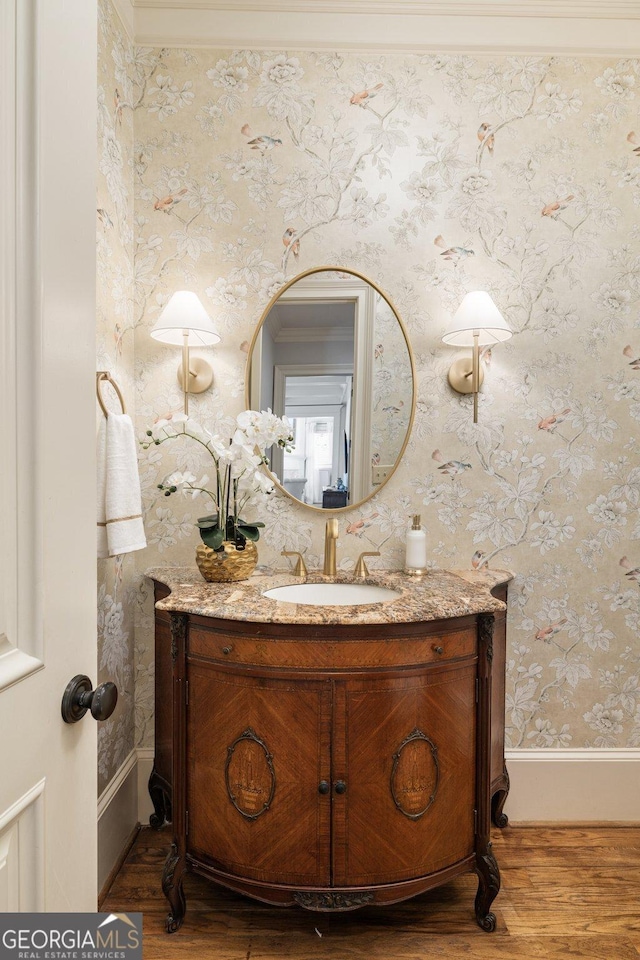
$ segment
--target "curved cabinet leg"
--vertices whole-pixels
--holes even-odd
[[[489,849],[484,854],[476,854],[475,872],[478,876],[479,882],[475,903],[475,909],[476,919],[480,927],[487,932],[495,931],[496,917],[489,909],[500,889],[500,874],[497,861]]]
[[[159,829],[166,822],[171,822],[172,816],[170,791],[165,779],[158,774],[154,766],[148,782],[148,789],[150,797],[154,807],[154,811],[149,818],[150,826],[154,829]]]
[[[171,909],[165,921],[166,933],[174,933],[179,929],[183,922],[186,910],[186,902],[183,889],[183,875],[185,863],[185,858],[179,855],[177,844],[172,843],[170,851],[165,862],[162,879],[162,890],[168,900]]]
[[[508,796],[510,787],[510,782],[506,764],[503,769],[503,786],[494,793],[491,799],[491,818],[494,825],[500,828],[505,828],[509,822],[508,817],[503,811],[504,806]]]

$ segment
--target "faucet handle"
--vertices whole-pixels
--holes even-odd
[[[379,550],[374,552],[365,552],[361,553],[354,569],[354,576],[363,578],[369,575],[369,571],[364,559],[365,557],[376,556],[380,556]]]
[[[297,556],[298,558],[294,571],[294,575],[297,576],[306,577],[308,573],[302,554],[295,551],[286,551],[284,549],[281,553],[282,556]]]

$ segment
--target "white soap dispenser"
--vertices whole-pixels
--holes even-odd
[[[406,542],[405,573],[415,576],[423,576],[427,571],[427,542],[426,533],[421,524],[420,519],[420,515],[414,515],[411,528],[407,531]]]

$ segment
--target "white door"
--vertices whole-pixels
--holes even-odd
[[[96,724],[90,714],[72,727],[61,720],[61,698],[68,681],[79,672],[96,678],[95,549],[95,405],[95,188],[96,12],[94,0],[0,0],[0,199],[2,327],[0,331],[0,911],[95,911],[96,903]]]

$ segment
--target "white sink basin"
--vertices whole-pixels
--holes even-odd
[[[349,583],[305,583],[303,584],[292,584],[273,588],[264,592],[263,596],[280,601],[305,605],[327,605],[331,606],[352,605],[363,605],[398,599],[401,595],[400,592],[390,588],[369,584]]]

